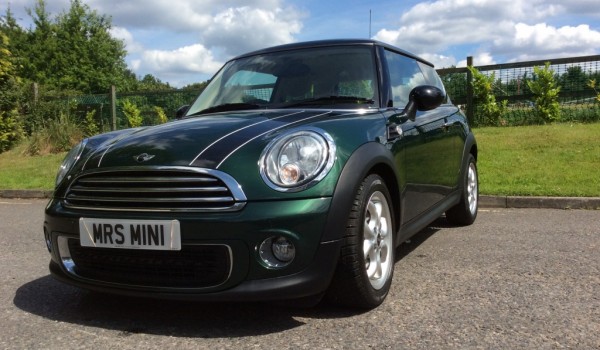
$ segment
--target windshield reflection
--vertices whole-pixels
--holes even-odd
[[[373,48],[369,46],[359,47],[338,46],[285,51],[245,57],[229,62],[218,72],[203,92],[189,109],[187,115],[191,115],[243,109],[300,107],[307,108],[318,108],[322,106],[329,108],[354,108],[377,107],[378,95]]]

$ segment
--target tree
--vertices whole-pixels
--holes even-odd
[[[182,90],[198,90],[202,91],[210,82],[210,80],[206,80],[206,81],[198,83],[194,83],[186,85],[187,86],[182,87]]]
[[[21,64],[19,68],[19,76],[27,80],[44,84],[55,85],[49,84],[53,76],[60,76],[60,69],[57,70],[56,63],[54,56],[59,49],[59,45],[56,39],[56,27],[51,21],[50,15],[46,10],[45,3],[43,0],[39,0],[33,9],[27,9],[28,15],[32,18],[35,28],[26,32],[25,41],[18,44],[16,53],[19,57]]]
[[[559,78],[560,86],[563,91],[581,91],[585,89],[588,78],[586,74],[580,66],[571,66],[573,67],[568,67],[566,72]]]
[[[130,81],[125,61],[126,52],[122,41],[111,37],[110,32],[112,25],[109,17],[97,13],[79,0],[72,0],[68,11],[62,13],[54,18],[47,12],[44,0],[38,0],[33,9],[28,9],[28,13],[32,18],[35,27],[26,31],[26,40],[16,44],[16,53],[22,63],[18,68],[19,74],[22,78],[62,90],[74,90],[84,93],[104,93],[113,85],[125,90]],[[14,21],[10,16],[6,16],[4,22]],[[13,30],[11,34],[18,35],[18,30]]]
[[[4,16],[0,18],[0,30],[7,38],[10,43],[10,48],[12,60],[16,70],[25,62],[20,58],[24,56],[20,54],[20,49],[23,47],[27,40],[27,33],[19,26],[10,9],[10,7],[8,7]]]
[[[449,96],[454,100],[466,99],[466,92],[467,80],[466,73],[457,72],[441,75],[440,77]],[[455,68],[453,65],[451,68]]]
[[[172,88],[168,83],[164,83],[159,79],[151,74],[147,74],[138,82],[138,91],[152,91],[171,90]]]
[[[17,106],[18,98],[15,93],[18,83],[18,77],[16,77],[11,55],[9,48],[9,38],[2,32],[0,32],[0,152],[10,149],[13,145],[21,139],[23,135],[21,126],[18,117]]]

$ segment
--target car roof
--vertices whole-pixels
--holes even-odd
[[[232,59],[233,60],[246,57],[269,53],[307,48],[322,47],[357,45],[380,46],[392,51],[394,51],[417,60],[433,67],[433,64],[425,60],[410,52],[376,40],[366,39],[330,39],[328,40],[323,40],[302,42],[280,45],[254,51],[240,55]]]

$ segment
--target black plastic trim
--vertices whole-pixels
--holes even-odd
[[[477,161],[477,145],[474,134],[471,132],[469,132],[465,140],[464,147],[462,153],[462,158],[460,174],[458,181],[458,188],[462,194],[463,187],[464,171],[469,168],[467,164],[469,160],[468,154],[469,155],[474,145],[475,147],[475,152],[474,156]]]
[[[123,295],[184,300],[207,301],[258,301],[295,299],[319,295],[327,289],[331,281],[338,258],[341,242],[337,240],[320,244],[318,251],[309,267],[302,271],[291,275],[274,278],[245,281],[232,288],[209,293],[200,291],[194,292],[163,288],[161,291],[150,291],[119,288],[99,283],[84,283],[67,276],[56,262],[51,261],[49,266],[52,276],[59,281],[79,287],[92,290]]]
[[[382,164],[390,168],[394,173],[396,179],[400,179],[395,169],[393,155],[384,145],[376,142],[369,142],[358,148],[350,157],[343,169],[333,195],[331,206],[335,210],[330,210],[323,233],[322,242],[338,240],[343,236],[348,218],[354,199],[357,190],[363,180],[369,173],[374,168]],[[398,213],[398,208],[394,208],[394,212]],[[394,192],[394,188],[390,188],[390,192]]]

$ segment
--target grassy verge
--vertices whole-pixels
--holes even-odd
[[[511,127],[503,128],[475,128],[474,132],[478,141],[479,153],[478,166],[480,174],[480,190],[482,194],[540,196],[600,196],[600,124],[558,124],[542,126]]]
[[[23,144],[9,151],[0,154],[0,189],[32,189],[53,190],[55,179],[58,168],[66,153],[55,154],[40,156],[28,156],[24,154],[25,145]]]
[[[479,153],[480,190],[482,194],[493,195],[576,196],[600,196],[600,123],[594,124],[559,124],[543,126],[510,127],[500,128],[476,128],[474,132],[478,141]],[[23,155],[24,145],[11,151],[0,154],[0,189],[35,189],[52,190],[56,172],[64,154],[31,157]]]

